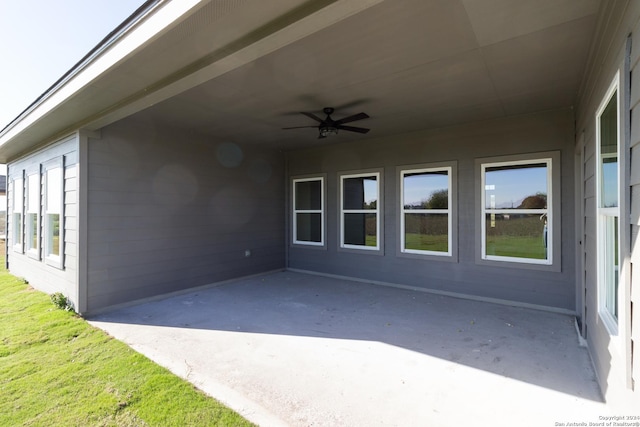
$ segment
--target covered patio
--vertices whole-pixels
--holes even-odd
[[[42,290],[67,294],[76,311],[259,423],[269,425],[459,425],[473,421],[481,425],[552,425],[573,422],[598,422],[605,412],[599,392],[620,415],[638,406],[638,307],[636,278],[640,216],[639,117],[640,1],[506,0],[287,0],[277,1],[149,0],[0,133],[0,161],[8,163],[7,263],[11,272]],[[574,316],[589,350],[579,345]]]
[[[435,294],[290,271],[283,271],[241,279],[120,308],[94,316],[90,322],[189,381],[259,425],[316,426],[337,425],[436,425],[440,426],[479,425],[513,425],[548,426],[571,422],[595,422],[609,413],[600,393],[586,347],[581,347],[572,316],[517,307],[453,298]]]

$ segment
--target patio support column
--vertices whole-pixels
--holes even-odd
[[[77,248],[78,252],[77,257],[77,276],[76,280],[77,292],[77,303],[76,312],[81,313],[87,312],[88,306],[88,218],[88,150],[89,138],[100,139],[100,131],[94,131],[80,130],[77,132],[78,142],[78,169],[77,173],[78,209],[77,240],[78,244]]]

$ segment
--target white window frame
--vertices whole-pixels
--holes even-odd
[[[553,167],[553,159],[549,157],[545,157],[539,158],[533,157],[521,160],[512,160],[484,163],[481,164],[481,214],[480,222],[481,226],[481,259],[485,260],[523,264],[544,265],[552,265],[554,258],[554,224]],[[540,259],[487,255],[486,250],[486,215],[491,214],[540,214],[542,210],[547,216],[547,259]],[[486,208],[486,169],[492,167],[528,165],[533,164],[541,164],[543,163],[547,165],[547,205],[546,209],[510,209]]]
[[[597,275],[598,313],[610,335],[618,335],[618,320],[610,311],[608,305],[608,299],[613,298],[617,299],[618,311],[620,307],[620,300],[619,296],[622,285],[620,273],[621,236],[620,209],[620,202],[622,198],[620,193],[621,135],[621,103],[619,79],[619,71],[615,76],[596,112],[595,118],[596,128],[596,190],[597,230]],[[618,207],[602,207],[602,173],[601,168],[603,157],[601,151],[601,117],[609,102],[615,97],[617,113],[616,127],[617,137],[617,186],[616,191],[618,198]],[[611,251],[618,250],[618,269],[613,273],[617,275],[618,285],[618,293],[609,287],[608,268],[604,265],[609,259]],[[608,221],[612,219],[618,219],[618,227],[617,236],[618,248],[613,248],[608,238],[611,234],[611,225]]]
[[[325,247],[325,176],[311,176],[313,177],[297,178],[292,179],[292,210],[293,214],[292,223],[292,244],[319,247]],[[296,209],[296,184],[302,182],[311,182],[313,181],[320,181],[320,195],[321,199],[320,204],[320,209]],[[320,214],[321,227],[320,242],[306,241],[297,240],[297,216],[302,213],[313,214]]]
[[[54,267],[62,269],[64,260],[64,195],[65,191],[64,186],[64,178],[65,172],[63,159],[59,158],[46,163],[43,168],[45,190],[44,211],[43,215],[44,229],[44,239],[43,245],[45,262]],[[59,215],[59,226],[58,255],[53,254],[53,237],[49,215]],[[58,186],[60,206],[58,211],[50,211],[50,192],[55,184]],[[58,168],[60,169],[60,176],[57,182],[52,182],[52,178],[49,173]],[[54,186],[53,190],[57,189]]]
[[[339,240],[341,249],[352,249],[360,251],[365,251],[380,252],[382,247],[382,217],[382,212],[381,207],[383,203],[381,178],[382,180],[382,172],[379,170],[369,172],[349,173],[341,173],[339,176],[339,183],[340,187],[339,196],[339,213],[340,235]],[[376,177],[377,202],[375,210],[369,209],[344,209],[344,180],[352,178],[360,178],[363,177]],[[376,246],[357,245],[345,243],[345,226],[344,222],[345,214],[376,214]]]
[[[41,218],[40,214],[41,208],[41,177],[39,169],[36,173],[28,173],[26,176],[26,202],[25,217],[24,221],[25,225],[25,245],[27,254],[31,257],[36,259],[40,259],[41,225]],[[31,221],[30,216],[34,214],[36,215],[36,221],[35,230],[31,230]],[[35,248],[31,246],[31,242],[34,235],[35,232],[36,244]],[[35,190],[31,182],[32,178],[36,180]]]
[[[24,204],[24,172],[23,170],[19,172],[19,177],[13,178],[11,182],[12,184],[11,189],[12,193],[11,200],[12,204],[11,225],[12,225],[11,229],[12,245],[14,252],[20,253],[24,253]],[[19,224],[16,225],[16,216],[19,216]]]
[[[454,195],[453,176],[454,171],[452,166],[441,166],[439,167],[425,167],[413,169],[406,169],[404,168],[400,170],[400,252],[405,254],[428,255],[432,255],[442,257],[451,257],[453,253],[453,216],[454,209],[453,204],[455,199]],[[448,229],[448,243],[446,252],[425,250],[407,249],[405,246],[406,233],[405,232],[405,215],[409,213],[418,214],[434,214],[447,215]],[[404,183],[406,175],[425,173],[447,172],[448,198],[448,209],[405,209],[405,192]]]

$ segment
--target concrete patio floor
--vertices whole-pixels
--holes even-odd
[[[454,426],[466,425],[517,426],[553,426],[570,422],[596,422],[610,413],[601,398],[587,350],[579,345],[572,316],[447,297],[425,293],[293,272],[278,272],[231,282],[107,312],[93,318],[90,322],[167,368],[261,426]]]

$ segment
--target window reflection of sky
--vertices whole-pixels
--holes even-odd
[[[424,173],[426,174],[405,175],[404,180],[404,205],[416,206],[429,199],[433,193],[443,190],[447,190],[448,186],[448,177],[446,174],[442,174]]]
[[[50,169],[46,172],[47,186],[47,212],[57,213],[61,212],[62,202],[62,191],[60,190],[60,186],[62,182],[62,169],[59,167],[55,167],[57,168]]]
[[[493,170],[487,168],[485,176],[485,202],[487,208],[491,208],[490,201],[492,195],[495,195],[495,208],[517,208],[526,197],[539,193],[547,195],[547,170],[546,166],[531,167],[500,169]]]
[[[365,203],[369,204],[375,201],[377,201],[378,197],[378,193],[377,182],[376,178],[372,177],[373,178],[363,178],[364,195],[364,199]]]
[[[618,165],[617,161],[612,161],[608,159],[610,161],[602,163],[602,188],[601,201],[602,207],[618,207],[618,182],[617,173]]]

